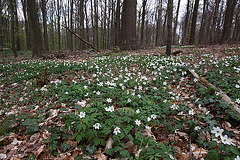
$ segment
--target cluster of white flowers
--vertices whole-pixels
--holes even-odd
[[[225,144],[232,145],[232,139],[228,138],[228,136],[226,135],[223,136],[222,134],[224,131],[225,130],[218,128],[220,127],[213,127],[213,131],[212,129],[211,133],[215,134],[215,137],[219,137],[220,136],[222,143]]]
[[[114,111],[114,107],[112,106],[108,107],[105,107],[105,110],[108,112],[113,112]]]

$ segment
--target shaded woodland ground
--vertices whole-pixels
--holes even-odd
[[[66,160],[73,159],[158,159],[239,159],[240,143],[240,114],[237,108],[240,104],[240,45],[195,46],[172,47],[172,51],[182,51],[174,56],[165,56],[166,48],[147,49],[134,51],[117,52],[107,51],[96,53],[89,51],[69,52],[63,51],[49,54],[45,59],[31,59],[31,52],[18,52],[17,60],[9,52],[6,59],[1,51],[0,74],[0,105],[0,159],[62,159]],[[231,104],[224,99],[223,92],[230,98]],[[206,81],[216,87],[209,87]],[[201,77],[193,75],[193,71]]]

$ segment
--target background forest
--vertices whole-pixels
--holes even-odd
[[[166,45],[168,33],[168,17],[167,6],[170,2],[166,0],[146,0],[138,1],[134,0],[132,4],[126,2],[125,6],[133,9],[123,10],[124,6],[123,1],[119,0],[38,0],[36,4],[38,16],[34,18],[39,21],[39,25],[44,43],[45,51],[62,50],[81,50],[90,48],[62,26],[66,26],[78,34],[85,40],[93,44],[96,48],[103,49],[112,49],[119,45],[122,49],[133,49],[145,47],[153,47]],[[240,4],[235,0],[228,1],[224,0],[189,0],[185,1],[177,0],[173,1],[173,14],[171,22],[172,38],[172,44],[176,45],[199,44],[212,44],[230,42],[238,42],[240,35]],[[30,3],[30,8],[27,4],[27,0],[1,0],[0,9],[1,13],[0,22],[0,44],[1,48],[8,48],[14,51],[26,50],[30,50],[33,45],[31,38],[36,39],[31,33],[30,13],[35,5],[31,5],[34,1]],[[125,48],[119,44],[119,40],[124,37],[124,33],[128,34],[127,30],[135,36],[135,47]],[[123,19],[124,14],[131,18],[130,22],[137,22],[126,27],[123,27],[123,23],[130,23]],[[180,6],[185,12],[179,13]],[[181,6],[185,2],[186,4]]]

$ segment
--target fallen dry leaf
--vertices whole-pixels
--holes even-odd
[[[111,137],[107,140],[106,144],[106,148],[105,146],[104,152],[108,149],[112,148],[113,143],[114,143],[112,138]]]
[[[93,157],[99,160],[107,160],[107,158],[103,153],[100,147],[98,150],[99,151],[94,152],[94,153]]]
[[[35,152],[36,158],[41,154],[41,153],[44,149],[45,145],[43,145]]]

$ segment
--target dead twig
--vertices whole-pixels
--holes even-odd
[[[91,48],[97,51],[97,52],[101,52],[96,48],[89,42],[85,40],[79,35],[66,26],[62,26],[65,28],[71,33],[81,40],[83,42],[91,46]]]
[[[212,88],[216,91],[220,90],[219,94],[222,96],[222,100],[223,100],[229,104],[231,105],[231,107],[232,111],[237,112],[236,116],[239,120],[240,118],[240,110],[239,105],[235,104],[237,103],[232,102],[231,98],[228,96],[227,95],[227,94],[220,89],[219,89],[215,86],[209,82],[203,77],[199,76],[194,70],[189,69],[189,71],[193,76],[197,78],[200,83],[204,86],[208,88]]]

